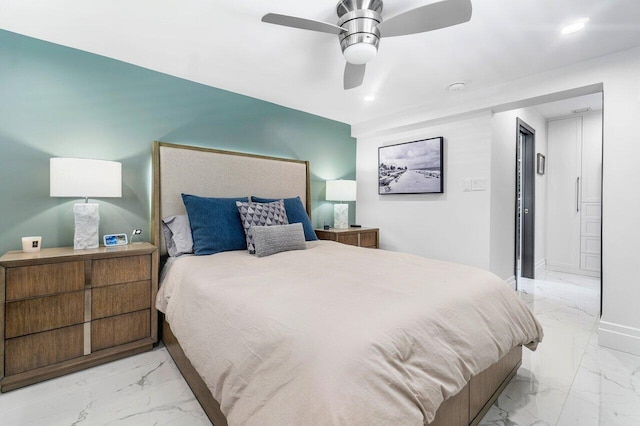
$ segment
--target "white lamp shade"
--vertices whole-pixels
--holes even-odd
[[[331,201],[356,201],[356,181],[352,180],[332,180],[326,182],[326,200]]]
[[[94,198],[109,197],[122,197],[122,180],[121,163],[117,162],[91,159],[71,158],[50,158],[50,197],[90,197]]]

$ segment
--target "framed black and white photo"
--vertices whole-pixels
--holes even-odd
[[[545,156],[539,153],[537,155],[537,174],[544,175],[545,173]]]
[[[378,151],[379,167],[379,194],[408,194],[443,193],[444,186],[443,159],[443,137],[432,138],[405,143],[380,147]]]

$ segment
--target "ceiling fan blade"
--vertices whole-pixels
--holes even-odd
[[[345,67],[344,76],[344,90],[348,90],[360,86],[363,82],[366,68],[366,64],[357,65],[347,62]]]
[[[444,0],[439,2],[430,4],[413,9],[385,20],[376,27],[380,30],[381,37],[391,37],[425,32],[443,28],[463,23],[470,20],[472,13],[472,5],[470,0]]]
[[[262,17],[262,22],[296,28],[332,34],[339,34],[346,30],[338,26],[320,21],[313,20],[291,16],[271,13],[268,13]]]

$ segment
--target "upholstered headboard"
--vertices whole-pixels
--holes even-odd
[[[309,162],[211,149],[160,142],[153,142],[153,195],[152,218],[152,241],[159,249],[162,255],[167,254],[162,232],[161,219],[169,216],[187,213],[181,198],[181,192],[206,197],[240,197],[253,195],[266,198],[286,198],[299,196],[310,216],[310,199]]]

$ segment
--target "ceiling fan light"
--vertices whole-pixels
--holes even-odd
[[[356,65],[360,65],[365,64],[372,60],[376,56],[377,52],[377,48],[373,45],[368,43],[357,43],[349,46],[344,50],[343,54],[347,62]]]

